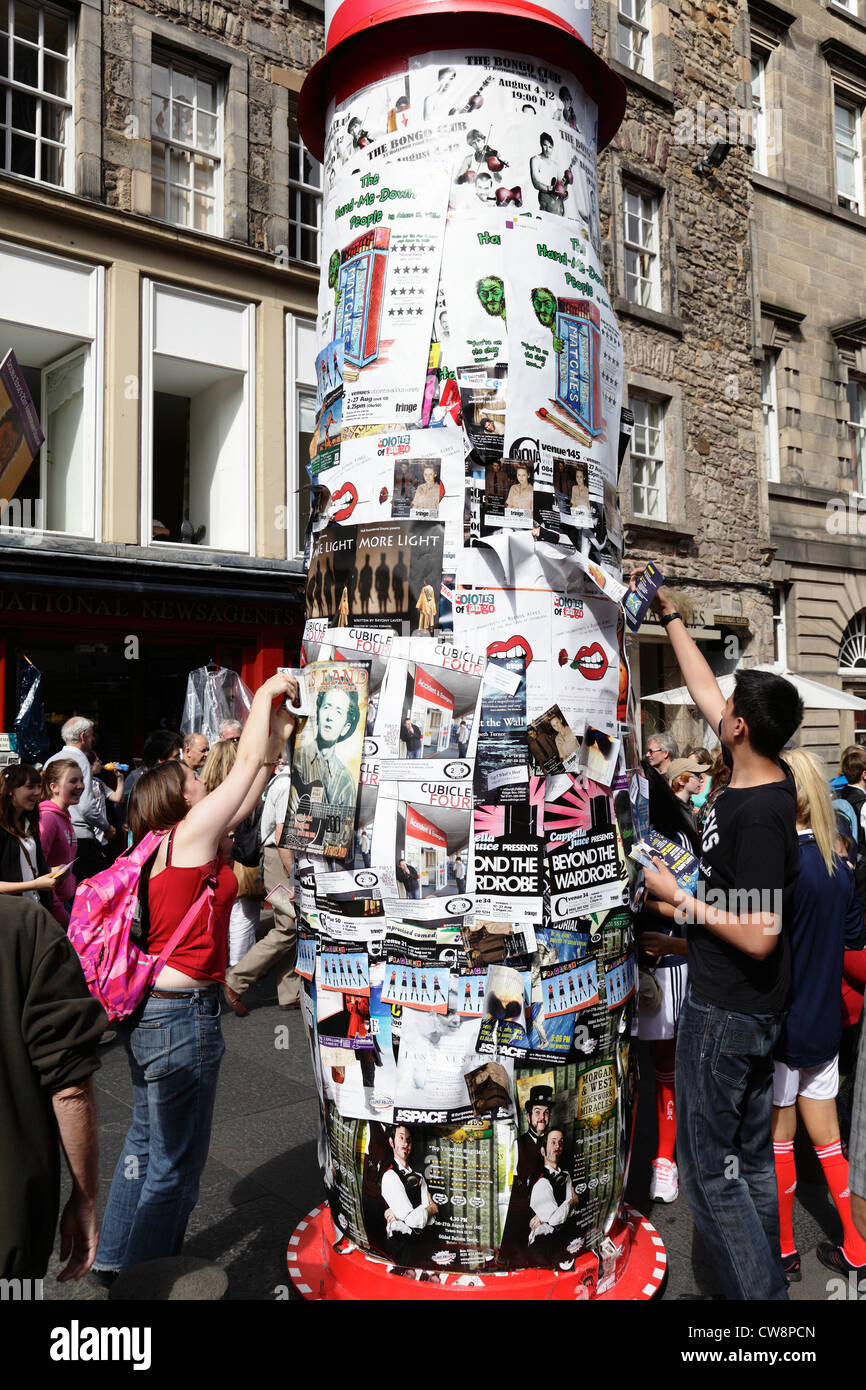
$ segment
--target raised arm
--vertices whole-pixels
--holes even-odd
[[[220,785],[192,808],[177,829],[171,861],[179,867],[196,867],[215,857],[220,838],[227,829],[238,822],[247,801],[257,784],[259,792],[264,785],[267,770],[278,758],[285,742],[294,729],[295,721],[282,704],[278,710],[273,710],[273,700],[290,694],[293,702],[297,701],[297,681],[289,675],[275,674],[256,691],[231,772]]]
[[[687,631],[684,620],[678,617],[664,625],[684,681],[694,702],[713,732],[717,735],[726,702],[715,677],[705,658]],[[653,600],[652,607],[663,619],[677,612],[675,604],[661,588]],[[640,568],[632,570],[630,587],[634,588],[636,577],[642,572]]]

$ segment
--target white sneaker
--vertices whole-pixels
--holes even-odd
[[[670,1204],[678,1198],[678,1175],[676,1163],[666,1159],[655,1159],[652,1163],[652,1174],[649,1193],[651,1200],[659,1200]]]

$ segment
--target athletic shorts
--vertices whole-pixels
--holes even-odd
[[[779,1107],[786,1107],[794,1104],[798,1097],[819,1100],[834,1100],[839,1090],[838,1054],[828,1062],[812,1068],[792,1068],[780,1061],[775,1062],[773,1105]]]

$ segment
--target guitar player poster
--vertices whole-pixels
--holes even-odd
[[[365,664],[340,661],[316,663],[304,669],[308,713],[295,739],[291,775],[291,789],[280,847],[297,851],[308,850],[338,862],[346,860],[353,851],[353,834],[369,688],[369,670]]]

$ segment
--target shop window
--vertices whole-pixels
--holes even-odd
[[[173,57],[155,54],[152,65],[151,170],[151,207],[153,216],[177,225],[215,234],[222,232],[221,183],[222,122],[222,83],[213,73]]]
[[[311,445],[316,429],[315,344],[315,328],[312,323],[286,315],[286,433],[287,451],[286,494],[287,559],[303,553],[307,525],[310,515],[312,491],[308,469]]]
[[[21,0],[0,0],[0,167],[2,171],[60,187],[69,187],[72,161],[71,142],[73,121],[70,72],[73,25],[70,17],[58,9]]]
[[[2,243],[0,247],[0,361],[12,349],[39,418],[46,441],[23,475],[14,482],[7,476],[1,489],[5,527],[32,529],[98,539],[101,436],[102,270]]]
[[[147,283],[145,290],[145,352],[146,375],[143,388],[143,494],[142,540],[251,554],[253,545],[254,373],[254,323],[252,306]]]

